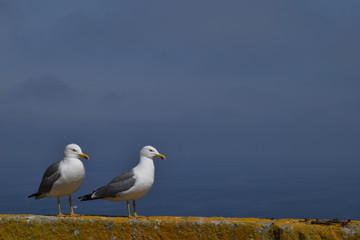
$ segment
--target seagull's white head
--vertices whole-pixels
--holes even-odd
[[[159,153],[154,147],[150,146],[144,146],[140,152],[140,156],[142,157],[146,157],[152,159],[155,157],[158,157],[162,159],[165,159],[165,156],[164,155]]]
[[[64,152],[64,157],[67,158],[78,158],[82,157],[86,159],[89,159],[88,155],[82,152],[81,147],[76,144],[70,144],[66,146]]]

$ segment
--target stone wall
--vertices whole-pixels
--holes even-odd
[[[95,240],[102,239],[108,239],[112,240],[121,239],[185,239],[189,240],[194,239],[205,239],[274,240],[319,239],[323,240],[330,239],[337,239],[360,240],[360,221],[353,221],[345,226],[338,224],[323,225],[315,224],[311,224],[311,220],[307,221],[292,219],[283,219],[277,220],[249,218],[223,218],[215,217],[211,218],[199,217],[143,217],[137,218],[96,216],[62,217],[31,215],[0,215],[0,239],[91,239]]]

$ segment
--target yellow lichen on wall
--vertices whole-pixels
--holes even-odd
[[[310,221],[304,222],[299,220],[289,219],[283,219],[274,222],[274,227],[273,225],[274,233],[274,239],[289,240],[297,239],[306,240],[332,240],[337,239],[356,240],[360,240],[360,221],[355,221],[351,223],[346,226],[342,226],[338,224],[322,225],[310,224]]]
[[[91,216],[69,217],[62,217],[31,215],[0,215],[0,239],[97,239],[185,239],[189,240],[194,239],[234,239],[273,240],[320,239],[324,240],[329,239],[347,239],[351,240],[360,239],[360,222],[353,222],[344,227],[337,225],[325,226],[313,225],[308,222],[302,222],[298,220],[290,219],[275,220],[248,218],[222,218],[216,217],[212,218],[194,217],[144,217],[138,218]]]

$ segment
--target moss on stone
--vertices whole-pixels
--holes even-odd
[[[308,222],[303,222],[293,219],[286,219],[276,220],[249,218],[226,218],[214,217],[210,218],[198,217],[145,217],[137,218],[96,216],[62,217],[31,215],[0,215],[0,239],[102,239],[177,239],[223,239],[284,240],[288,240],[347,239],[351,240],[360,239],[360,222],[351,222],[348,226],[344,227],[337,225],[324,226],[316,225],[312,225]]]

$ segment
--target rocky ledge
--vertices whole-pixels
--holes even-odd
[[[30,215],[0,215],[0,239],[108,239],[112,240],[121,239],[203,239],[276,240],[287,240],[306,239],[313,240],[341,239],[356,240],[360,239],[360,221],[343,222],[341,221],[318,221],[307,219],[303,220],[289,219],[258,219],[254,218],[186,217],[148,217],[132,218],[122,217],[100,216],[58,217],[52,216]]]

